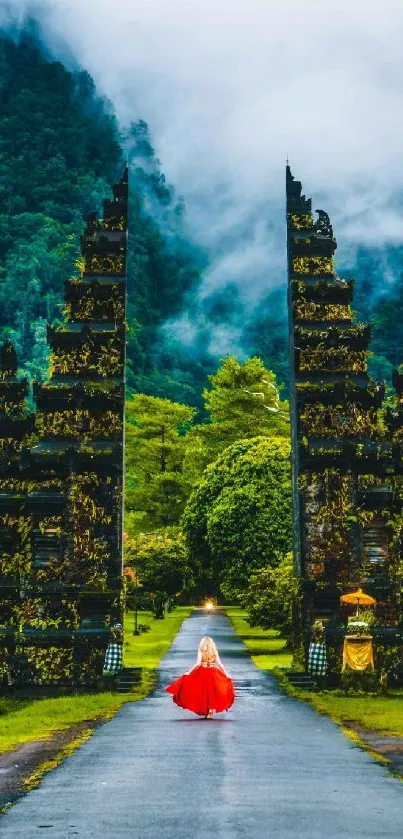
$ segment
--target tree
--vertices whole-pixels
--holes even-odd
[[[287,426],[285,422],[288,418],[287,405],[281,403],[275,375],[270,371],[266,370],[261,359],[253,356],[242,364],[233,356],[229,356],[222,361],[217,373],[208,377],[212,387],[204,390],[203,394],[212,423],[225,423],[234,426],[238,437],[256,436],[256,428],[262,434],[266,432],[273,437],[273,430],[284,432],[288,436]]]
[[[277,629],[281,635],[289,641],[293,633],[293,623],[296,602],[298,597],[298,582],[294,574],[292,554],[288,552],[276,568],[268,567],[262,568],[256,571],[251,575],[248,586],[242,598],[242,603],[247,608],[248,620],[251,626],[259,626],[265,629]]]
[[[190,571],[186,546],[181,532],[175,529],[164,530],[151,533],[140,533],[126,540],[125,548],[126,564],[133,568],[144,591],[152,595],[155,613],[156,617],[164,617],[165,603],[179,594],[190,580]]]
[[[150,530],[178,524],[190,490],[188,474],[184,474],[183,467],[186,451],[185,435],[196,411],[188,406],[174,403],[166,399],[137,394],[127,402],[126,457],[126,508],[129,513],[127,521],[128,528],[133,532],[137,530]]]
[[[390,385],[392,378],[392,372],[394,368],[398,367],[402,360],[401,327],[403,312],[403,277],[401,273],[395,285],[386,295],[385,292],[375,304],[371,315],[373,327],[371,347],[372,351],[369,358],[369,371],[377,380],[386,380]]]
[[[240,441],[227,448],[217,460],[207,468],[199,485],[190,496],[182,520],[183,529],[186,537],[194,575],[205,581],[206,591],[217,591],[219,587],[227,598],[238,598],[247,587],[251,573],[261,567],[278,565],[283,555],[291,546],[291,507],[290,446],[289,441],[279,438],[269,439],[258,437]]]
[[[215,460],[222,451],[237,440],[255,437],[260,434],[268,437],[279,436],[289,437],[288,404],[281,401],[274,373],[266,369],[261,359],[256,357],[241,363],[235,357],[229,356],[220,362],[220,367],[214,375],[208,376],[211,385],[210,389],[204,389],[203,394],[206,409],[211,422],[194,426],[189,438],[198,436],[202,442],[204,453],[204,465]]]

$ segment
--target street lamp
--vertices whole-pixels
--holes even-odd
[[[140,634],[138,628],[138,603],[137,599],[138,585],[138,577],[136,569],[135,571],[135,583],[134,606],[134,628],[133,635],[137,635],[136,636]]]

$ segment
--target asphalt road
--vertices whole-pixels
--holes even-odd
[[[372,839],[376,838],[401,839],[403,832],[403,784],[389,775],[387,770],[350,742],[334,724],[303,704],[280,693],[273,678],[257,671],[224,615],[207,616],[198,610],[184,624],[161,667],[160,686],[152,696],[139,703],[128,704],[75,753],[0,819],[1,839],[69,838],[96,839],[284,839]],[[208,722],[177,708],[162,687],[194,663],[198,642],[205,633],[215,637],[223,663],[234,677],[238,697],[231,711]]]

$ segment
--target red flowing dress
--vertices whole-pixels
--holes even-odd
[[[231,679],[220,667],[215,665],[213,661],[206,660],[196,666],[188,673],[182,675],[164,689],[173,695],[173,700],[175,704],[200,716],[207,716],[209,711],[220,712],[228,710],[233,704],[235,697],[234,687]]]

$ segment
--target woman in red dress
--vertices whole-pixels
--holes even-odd
[[[235,697],[233,682],[220,660],[215,643],[209,636],[204,636],[199,645],[196,665],[189,671],[181,676],[171,684],[164,689],[173,695],[173,700],[175,704],[200,716],[211,719],[214,713],[228,710],[233,704]]]

